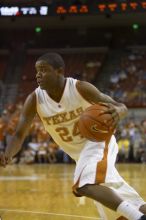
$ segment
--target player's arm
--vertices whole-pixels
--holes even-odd
[[[6,148],[5,152],[5,156],[7,159],[8,160],[14,156],[21,148],[23,142],[27,134],[33,119],[36,114],[36,97],[35,92],[32,92],[27,98],[24,104],[23,109],[18,122],[16,129],[15,134],[12,139],[11,141]]]
[[[122,103],[117,102],[114,100],[109,96],[99,91],[96,87],[89,83],[84,81],[78,81],[76,85],[78,91],[85,99],[91,103],[95,103],[93,104],[100,103],[105,103],[104,106],[105,104],[108,108],[108,112],[105,112],[111,114],[114,122],[112,122],[112,127],[116,126],[116,125],[119,120],[120,119],[124,118],[127,114],[127,110],[126,106]]]

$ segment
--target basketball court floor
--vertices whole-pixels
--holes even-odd
[[[81,198],[76,198],[72,193],[72,182],[74,169],[75,165],[60,164],[56,164],[52,165],[12,165],[5,168],[0,167],[0,215],[3,220],[83,220],[100,220],[99,215],[95,206],[92,200],[83,197]],[[142,197],[146,200],[146,164],[118,164],[117,167],[121,174],[129,184],[135,188]],[[110,211],[108,215],[108,220],[114,220]]]

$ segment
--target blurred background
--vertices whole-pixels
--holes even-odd
[[[34,65],[37,58],[46,52],[51,51],[60,53],[64,59],[66,64],[65,75],[79,79],[88,81],[92,83],[103,92],[109,95],[119,102],[125,103],[129,110],[128,117],[122,121],[117,129],[116,135],[119,146],[119,154],[117,160],[120,163],[146,163],[146,1],[142,0],[38,0],[0,0],[0,150],[3,151],[12,137],[25,99],[30,92],[34,90],[37,86],[35,79],[35,70]],[[72,159],[62,151],[61,147],[56,145],[49,135],[45,131],[38,117],[36,117],[26,138],[23,144],[23,148],[12,162],[19,164],[48,163],[75,163]]]

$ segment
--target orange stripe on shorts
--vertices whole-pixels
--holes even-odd
[[[97,163],[96,175],[95,179],[96,177],[95,181],[97,184],[104,183],[105,181],[106,174],[107,168],[107,160],[108,150],[108,146],[110,139],[109,139],[105,142],[105,146],[104,153],[103,157],[101,161]]]

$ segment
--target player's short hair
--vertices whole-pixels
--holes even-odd
[[[63,58],[57,53],[47,53],[43,55],[38,58],[37,61],[38,61],[42,60],[47,62],[49,65],[53,66],[53,68],[57,69],[61,67],[64,68],[65,68],[65,64]]]

